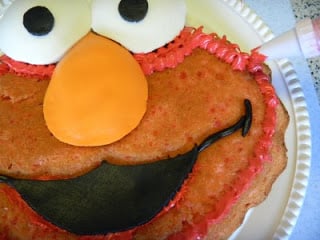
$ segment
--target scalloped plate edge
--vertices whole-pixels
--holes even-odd
[[[273,236],[273,239],[288,239],[293,230],[298,218],[303,204],[308,183],[311,161],[311,136],[309,115],[306,102],[301,85],[293,66],[287,59],[282,59],[276,62],[279,68],[281,73],[286,81],[288,90],[290,94],[297,132],[297,152],[296,167],[288,202],[276,231]],[[232,8],[245,20],[254,28],[264,42],[268,41],[274,37],[274,35],[269,28],[254,11],[252,11],[242,0],[223,0],[228,6]]]
[[[301,85],[293,66],[287,59],[284,59],[276,61],[287,83],[287,86],[290,93],[294,114],[296,127],[297,141],[296,166],[290,194],[286,208],[285,208],[283,216],[273,238],[276,239],[288,239],[298,219],[304,200],[307,188],[311,163],[311,135],[309,115],[306,102]]]

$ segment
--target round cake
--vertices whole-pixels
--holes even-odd
[[[184,1],[102,1],[28,1],[16,0],[9,4],[0,20],[0,50],[4,53],[0,58],[0,239],[227,239],[241,224],[248,210],[263,201],[270,191],[273,183],[285,168],[287,160],[284,136],[288,121],[288,114],[276,94],[271,82],[271,71],[264,62],[265,57],[257,52],[243,53],[236,44],[214,33],[204,33],[201,26],[185,27],[186,7]]]

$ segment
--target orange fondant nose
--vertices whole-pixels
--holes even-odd
[[[108,144],[116,141],[120,139],[136,128],[143,116],[146,110],[148,88],[146,79],[139,65],[128,51],[116,43],[103,37],[98,36],[93,33],[89,33],[69,51],[63,59],[58,64],[54,72],[44,99],[44,115],[47,126],[54,136],[61,141],[70,144],[78,146],[96,146]]]

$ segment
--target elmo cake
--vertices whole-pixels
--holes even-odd
[[[240,226],[247,211],[263,201],[269,193],[273,183],[285,168],[287,159],[284,136],[288,121],[288,116],[271,83],[271,71],[264,63],[265,57],[256,52],[244,53],[224,36],[204,32],[202,26],[186,26],[187,4],[182,0],[114,0],[68,0],[16,0],[4,5],[0,23],[0,49],[3,54],[0,59],[0,239],[84,239],[88,240],[101,239],[226,239]]]

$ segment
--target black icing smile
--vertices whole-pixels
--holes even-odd
[[[190,174],[197,159],[199,153],[218,140],[241,129],[243,138],[247,134],[251,126],[252,116],[252,108],[249,100],[244,101],[246,113],[233,125],[208,137],[199,146],[195,146],[191,151],[177,157],[160,161],[154,163],[134,166],[120,166],[104,163],[93,171],[74,179],[45,181],[35,180],[21,180],[0,176],[0,181],[8,184],[17,190],[25,201],[39,214],[58,227],[79,235],[96,235],[127,230],[148,222],[160,212],[174,197]]]

